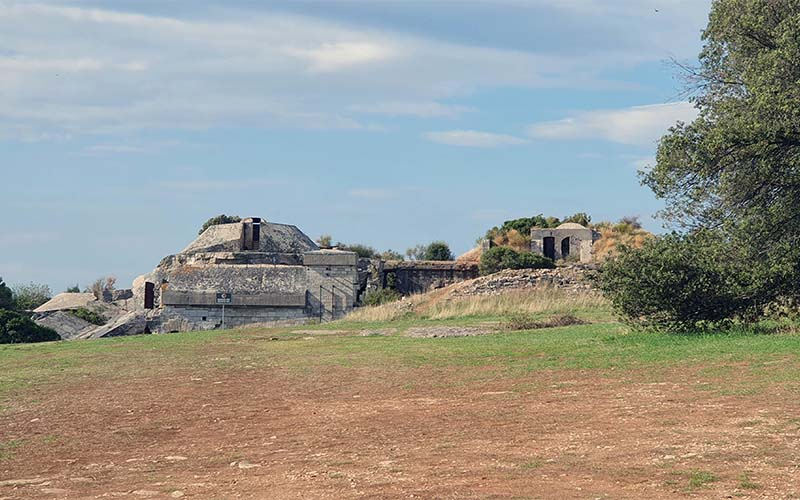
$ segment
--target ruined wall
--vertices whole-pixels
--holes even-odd
[[[478,264],[471,262],[441,261],[387,261],[382,267],[380,274],[383,288],[393,286],[396,290],[405,295],[425,292],[432,289],[436,289],[466,280],[473,279],[479,277]]]

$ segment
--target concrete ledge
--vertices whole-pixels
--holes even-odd
[[[237,294],[234,290],[231,304],[225,306],[265,306],[288,307],[306,307],[306,293],[255,294]],[[173,291],[167,290],[162,293],[161,300],[161,304],[165,306],[192,306],[197,305],[201,306],[210,305],[217,306],[216,299],[216,292]]]
[[[357,260],[357,255],[353,252],[330,250],[321,250],[317,251],[307,252],[303,254],[303,264],[306,266],[356,266]]]

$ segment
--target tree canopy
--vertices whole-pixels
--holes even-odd
[[[783,286],[788,294],[798,290],[794,276],[800,262],[800,84],[800,0],[716,0],[712,5],[708,26],[703,34],[704,44],[697,67],[688,69],[689,90],[700,115],[693,123],[678,123],[660,142],[654,168],[642,174],[643,182],[666,201],[665,217],[677,227],[690,230],[719,229],[732,238],[731,244],[749,250],[754,264],[760,263],[785,276]]]

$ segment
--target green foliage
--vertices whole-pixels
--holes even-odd
[[[25,314],[9,310],[0,310],[0,344],[28,343],[35,342],[42,342],[60,340],[60,336],[56,332],[51,329],[39,326],[35,323]]]
[[[455,259],[447,243],[443,241],[435,241],[427,245],[424,255],[424,260],[439,261],[451,261]]]
[[[406,250],[405,255],[411,260],[425,260],[425,254],[427,250],[427,245],[419,244]]]
[[[384,260],[396,260],[400,261],[404,260],[404,256],[398,252],[389,249],[381,253],[379,257]]]
[[[44,284],[38,284],[31,282],[31,283],[20,285],[15,285],[12,289],[15,309],[24,311],[27,310],[32,310],[47,302],[52,296],[49,286]]]
[[[108,320],[102,315],[96,312],[86,308],[77,308],[77,309],[69,311],[70,314],[76,317],[93,324],[98,325],[104,325]]]
[[[775,297],[770,276],[751,271],[747,262],[718,233],[699,232],[686,235],[674,233],[647,241],[639,250],[622,247],[619,255],[606,261],[597,277],[598,284],[606,297],[610,299],[615,309],[629,324],[642,328],[676,332],[698,332],[728,326],[733,319],[751,323]]]
[[[483,253],[480,260],[479,267],[480,273],[483,275],[491,274],[504,269],[528,269],[551,268],[555,267],[553,261],[543,256],[534,254],[529,252],[519,252],[507,247],[494,247]]]
[[[797,272],[800,267],[800,114],[800,64],[800,0],[718,0],[713,2],[698,68],[687,68],[688,81],[699,116],[690,124],[679,123],[661,140],[653,169],[641,173],[643,180],[667,204],[663,215],[676,226],[692,229],[707,227],[721,227],[737,246],[749,249],[751,266],[759,268],[759,274],[774,270],[775,285],[786,295],[800,296]]]
[[[322,234],[316,241],[317,245],[322,248],[330,248],[332,245],[332,239],[331,235],[326,234]]]
[[[242,220],[241,217],[234,215],[235,216],[230,216],[223,214],[216,216],[211,218],[206,221],[198,232],[198,234],[202,234],[205,230],[214,225],[233,223],[239,222]]]
[[[374,290],[367,293],[363,299],[363,304],[367,306],[376,306],[395,301],[401,299],[401,294],[392,288],[383,288],[385,289]]]
[[[359,258],[373,258],[378,255],[377,251],[372,247],[362,244],[349,244],[337,243],[336,247],[341,250],[355,252]]]
[[[80,293],[80,287],[77,283],[76,285],[68,287],[65,291],[65,293]]]
[[[591,217],[587,214],[583,212],[579,212],[563,219],[560,223],[576,223],[584,226],[588,228],[591,222]]]
[[[13,293],[11,289],[5,284],[0,276],[0,310],[7,309],[12,309],[14,306]]]

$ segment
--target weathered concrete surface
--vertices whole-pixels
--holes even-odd
[[[90,338],[94,339],[99,338],[142,334],[147,332],[147,319],[144,311],[131,311],[120,316],[105,325],[94,328],[81,334],[78,338]]]
[[[63,340],[70,340],[78,338],[97,327],[97,325],[88,322],[73,315],[66,311],[50,311],[42,313],[37,313],[33,319],[38,325],[50,328],[56,331]]]
[[[574,265],[547,269],[517,270],[506,270],[463,283],[452,289],[449,296],[456,297],[487,295],[499,295],[516,290],[522,290],[543,287],[550,287],[568,291],[585,292],[594,290],[587,274],[591,271],[592,267],[581,265]]]
[[[478,277],[479,273],[477,264],[473,262],[451,261],[387,261],[382,267],[382,286],[387,287],[393,284],[396,290],[405,295],[416,293],[421,293]]]
[[[531,233],[531,252],[557,260],[573,259],[583,263],[589,263],[593,261],[592,248],[593,244],[600,236],[597,232],[576,223],[565,223],[553,229],[532,228]],[[552,249],[547,249],[546,240],[552,238]]]
[[[308,251],[319,250],[318,246],[295,226],[291,225],[266,222],[260,222],[260,236],[258,249],[245,247],[245,233],[250,234],[252,225],[251,219],[247,219],[241,222],[211,226],[181,252],[182,254],[197,253],[232,252],[253,251],[269,253],[301,254]]]
[[[95,296],[91,293],[69,293],[65,292],[57,295],[47,302],[32,311],[36,313],[83,308],[98,302]]]

